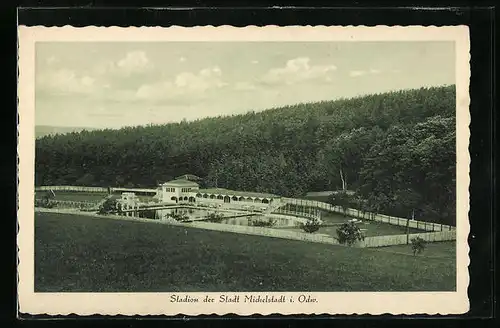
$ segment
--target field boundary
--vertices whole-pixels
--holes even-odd
[[[119,220],[151,223],[171,225],[189,227],[215,231],[228,232],[243,234],[302,241],[334,245],[342,246],[335,237],[319,234],[313,234],[262,227],[233,225],[217,223],[203,222],[196,222],[184,223],[173,220],[156,220],[141,218],[116,215],[101,215],[89,212],[82,212],[72,209],[57,209],[35,208],[35,212],[50,213],[69,214],[99,218],[105,218]],[[406,235],[376,236],[372,237],[368,237],[352,246],[360,248],[373,248],[385,246],[400,245],[409,243],[412,238],[419,237],[429,242],[446,241],[456,240],[456,235],[455,231],[443,231],[441,232],[435,232],[417,233]]]
[[[332,212],[343,214],[345,213],[348,216],[361,219],[385,223],[398,226],[403,226],[431,232],[451,231],[455,231],[456,227],[431,222],[412,220],[410,219],[394,217],[370,212],[364,212],[360,210],[349,208],[344,211],[341,207],[319,201],[290,198],[282,198],[283,202],[297,206],[304,206],[313,207]]]
[[[366,220],[385,223],[398,226],[403,226],[431,232],[456,231],[456,227],[448,225],[429,222],[389,216],[370,212],[364,212],[360,210],[349,208],[345,210],[339,206],[334,206],[334,205],[319,201],[282,197],[281,200],[284,204],[286,203],[298,206],[306,206],[341,214],[345,214],[351,217]],[[35,191],[46,191],[50,190],[57,191],[95,192],[111,192],[123,190],[143,192],[147,190],[151,191],[154,189],[126,188],[113,187],[111,188],[95,187],[74,186],[41,186],[35,187]]]

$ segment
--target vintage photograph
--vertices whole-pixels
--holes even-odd
[[[459,151],[467,152],[468,139],[459,142],[461,116],[468,113],[468,79],[460,81],[460,59],[468,56],[453,37],[431,38],[325,38],[270,39],[262,38],[211,39],[198,32],[198,39],[152,39],[124,38],[95,40],[75,37],[42,38],[31,45],[31,118],[31,168],[31,200],[32,258],[32,293],[39,295],[82,295],[124,293],[167,294],[164,304],[195,308],[205,303],[270,306],[285,302],[307,307],[319,302],[318,293],[415,293],[452,295],[465,289],[459,276],[467,278],[466,264],[458,265],[467,256],[466,233],[468,212],[459,213],[460,201],[468,202],[467,194],[456,195],[461,175],[468,175],[468,162],[458,168]]]

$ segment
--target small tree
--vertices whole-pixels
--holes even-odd
[[[419,237],[418,237],[411,239],[411,244],[414,256],[421,253],[425,250],[426,246],[426,241],[423,239]]]
[[[347,211],[352,202],[352,198],[345,190],[332,194],[329,198],[329,203],[335,206],[337,206],[341,207],[344,214],[344,217],[347,216]]]
[[[301,227],[304,231],[308,233],[312,233],[318,231],[320,227],[321,223],[320,222],[317,218],[310,218],[306,223],[301,225]]]
[[[365,237],[361,230],[354,221],[351,221],[344,223],[337,229],[337,233],[338,239],[340,244],[346,244],[349,246],[351,246],[358,241],[362,241]]]
[[[108,198],[99,208],[98,214],[108,214],[117,211],[117,203],[116,199]]]

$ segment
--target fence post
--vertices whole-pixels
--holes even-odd
[[[409,221],[411,220],[407,219],[406,232],[407,236],[406,241],[407,244],[409,244]]]

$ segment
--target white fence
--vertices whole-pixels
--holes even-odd
[[[451,241],[456,239],[456,231],[442,231],[440,232],[430,232],[406,235],[392,235],[380,236],[368,237],[357,245],[359,247],[378,247],[404,244],[411,243],[411,239],[418,237],[423,239],[428,242]]]
[[[399,226],[409,226],[410,228],[414,228],[426,231],[454,231],[457,229],[452,226],[424,221],[410,220],[403,218],[394,217],[367,212],[363,212],[355,209],[346,209],[346,215],[357,218],[386,223]],[[282,202],[298,206],[314,207],[331,212],[344,213],[343,209],[339,206],[334,206],[330,204],[318,201],[289,198],[282,198]]]
[[[51,190],[56,191],[65,191],[86,192],[108,192],[108,188],[96,187],[95,187],[73,186],[42,186],[38,187],[35,187],[35,191],[47,191]]]
[[[292,231],[262,227],[249,226],[245,226],[225,224],[205,222],[190,222],[182,225],[186,226],[190,226],[203,229],[237,233],[243,234],[264,236],[269,237],[285,239],[297,240],[329,244],[338,244],[338,241],[334,238],[330,236],[318,234],[311,234]]]

